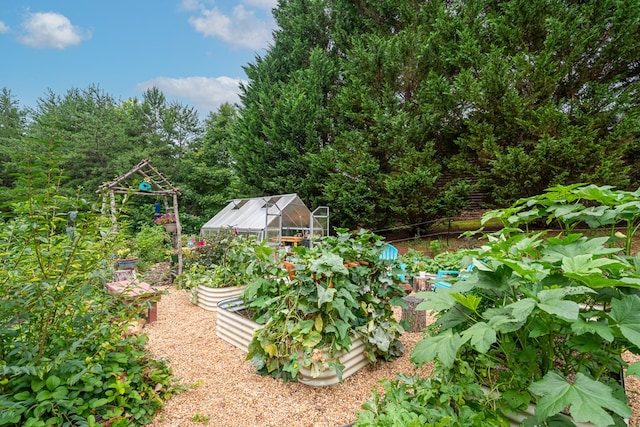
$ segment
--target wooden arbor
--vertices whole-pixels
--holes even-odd
[[[162,196],[166,213],[172,213],[175,215],[176,227],[175,236],[172,236],[172,244],[177,249],[178,259],[178,269],[177,274],[182,274],[183,263],[181,237],[181,226],[179,217],[178,202],[179,189],[176,187],[156,169],[152,166],[149,160],[145,159],[121,176],[111,182],[101,185],[97,192],[103,193],[103,208],[106,207],[108,197],[112,220],[114,224],[114,228],[117,229],[117,219],[116,194],[123,194],[125,198],[132,195],[151,196],[155,197]],[[133,181],[131,178],[137,175],[142,177],[141,182]]]

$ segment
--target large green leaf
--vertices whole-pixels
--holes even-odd
[[[312,331],[304,337],[303,344],[304,347],[312,349],[318,344],[322,341],[322,334],[317,331],[313,330],[315,331]]]
[[[550,371],[542,379],[530,385],[529,390],[534,394],[541,397],[537,402],[536,415],[539,421],[543,420],[561,412],[564,408],[569,407],[570,414],[577,422],[591,422],[598,426],[611,426],[614,422],[612,416],[605,410],[610,410],[622,417],[630,417],[632,413],[631,409],[621,401],[613,397],[611,389],[603,383],[597,382],[581,373],[576,374],[575,380],[572,384],[556,372]]]
[[[612,342],[614,338],[613,332],[610,326],[604,322],[592,321],[586,321],[582,319],[579,319],[571,323],[571,328],[577,335],[581,335],[589,333],[596,334],[604,339],[609,342]]]
[[[627,295],[620,299],[613,299],[611,302],[611,310],[610,315],[611,319],[615,321],[621,332],[625,337],[635,345],[640,347],[640,298],[636,295]]]
[[[329,288],[318,284],[317,286],[318,300],[317,306],[320,307],[323,303],[332,302],[334,298],[334,296],[336,292],[335,288]]]
[[[593,289],[597,289],[609,287],[624,286],[635,288],[640,288],[640,281],[632,278],[628,278],[616,279],[605,277],[601,273],[593,274],[569,273],[565,273],[565,277],[575,280]]]
[[[496,341],[496,331],[488,324],[484,322],[479,322],[464,331],[461,335],[463,342],[469,341],[476,349],[479,353],[486,353]]]
[[[437,359],[447,367],[453,366],[457,353],[463,343],[463,341],[460,335],[449,330],[435,336],[427,336],[417,343],[412,352],[411,359],[414,363],[421,365]]]
[[[540,301],[537,307],[546,312],[570,320],[574,320],[578,318],[579,312],[579,305],[573,301],[562,299],[567,295],[581,294],[593,291],[585,287],[567,287],[563,288],[544,290],[538,293]]]
[[[619,264],[619,261],[606,258],[594,258],[592,254],[582,254],[571,257],[562,258],[561,268],[566,273],[571,273],[588,275],[602,273],[601,267],[603,267],[615,264]]]
[[[309,266],[309,270],[319,275],[324,274],[329,276],[333,273],[339,273],[347,275],[349,270],[344,266],[344,262],[343,258],[336,254],[329,252],[325,252],[322,257],[315,259]]]
[[[419,310],[445,311],[455,306],[457,302],[450,292],[450,289],[443,288],[438,290],[438,292],[421,292],[416,294],[416,297],[425,299],[416,307]]]
[[[524,298],[508,305],[504,307],[510,310],[513,317],[516,321],[521,321],[527,318],[532,312],[536,305],[536,301],[532,298]]]
[[[475,311],[479,305],[483,298],[473,295],[464,295],[460,293],[453,293],[452,295],[455,300],[465,307],[473,311]]]
[[[373,332],[369,339],[369,342],[375,345],[380,351],[384,352],[388,352],[391,343],[390,342],[389,338],[385,332],[381,327],[377,327]]]
[[[546,247],[542,251],[543,255],[542,260],[549,262],[560,262],[567,258],[572,258],[581,255],[588,255],[593,256],[613,254],[619,252],[619,248],[605,246],[609,238],[605,237],[588,238],[582,237],[576,241],[572,241],[568,245],[560,240],[552,240],[558,244]]]

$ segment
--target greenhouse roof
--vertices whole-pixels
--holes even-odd
[[[280,215],[282,219],[282,228],[301,229],[309,228],[311,213],[296,193],[289,194],[232,200],[226,207],[203,225],[202,230],[233,228],[241,232],[260,232],[268,228],[280,227]]]

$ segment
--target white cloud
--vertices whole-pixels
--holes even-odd
[[[10,28],[9,26],[4,23],[5,22],[0,21],[0,34],[9,32]]]
[[[243,80],[223,76],[218,78],[200,77],[177,78],[159,77],[155,78],[136,85],[136,89],[142,92],[155,86],[168,97],[184,99],[186,104],[194,106],[201,114],[206,114],[211,111],[216,111],[220,105],[226,102],[232,104],[240,102],[239,94],[240,92],[239,83],[248,83]]]
[[[91,33],[73,25],[64,15],[52,12],[34,13],[29,14],[22,24],[23,34],[18,38],[21,42],[30,47],[37,47],[63,49],[69,46],[77,45],[82,41],[91,37]]]
[[[202,6],[199,0],[182,0],[181,5],[180,3],[180,8],[184,10],[191,11],[198,10],[202,8]]]
[[[271,10],[277,6],[277,0],[246,0],[242,3],[248,4],[246,5],[262,8],[267,10]]]
[[[216,7],[209,9],[201,7],[199,15],[189,19],[189,23],[193,26],[196,31],[201,33],[205,36],[218,37],[235,46],[257,50],[266,47],[272,38],[272,31],[275,25],[273,18],[263,19],[258,18],[254,10],[247,9],[244,5],[238,5],[232,9],[231,14],[227,15],[222,12]],[[260,3],[269,3],[262,0]]]

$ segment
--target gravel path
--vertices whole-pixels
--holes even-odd
[[[168,294],[163,295],[158,306],[158,321],[144,326],[143,332],[149,336],[148,348],[156,357],[168,359],[175,375],[188,390],[170,399],[151,425],[155,427],[170,427],[203,426],[208,419],[208,426],[253,426],[338,427],[353,422],[363,402],[369,398],[372,390],[382,378],[394,378],[396,373],[416,373],[409,359],[410,350],[420,338],[420,333],[405,333],[401,339],[407,350],[404,356],[391,362],[381,362],[363,369],[346,379],[342,383],[327,387],[313,387],[297,383],[287,383],[257,374],[241,350],[216,337],[216,314],[202,309],[190,303],[188,292],[167,287]],[[428,375],[428,367],[418,370],[423,375]]]
[[[393,379],[397,373],[429,375],[429,366],[416,371],[409,360],[410,351],[420,338],[421,333],[405,333],[402,338],[406,351],[404,356],[391,362],[381,362],[363,369],[339,384],[327,387],[317,388],[297,383],[287,383],[258,375],[245,358],[246,354],[215,336],[216,314],[202,309],[189,302],[190,294],[167,286],[158,306],[158,321],[144,326],[143,332],[149,336],[148,349],[158,358],[168,359],[175,375],[187,389],[169,400],[150,426],[155,427],[219,426],[274,427],[290,426],[297,427],[339,427],[355,421],[357,412],[361,410],[362,403],[370,397],[371,391],[382,378]],[[635,414],[628,425],[639,427],[638,380],[629,377],[626,384]]]

